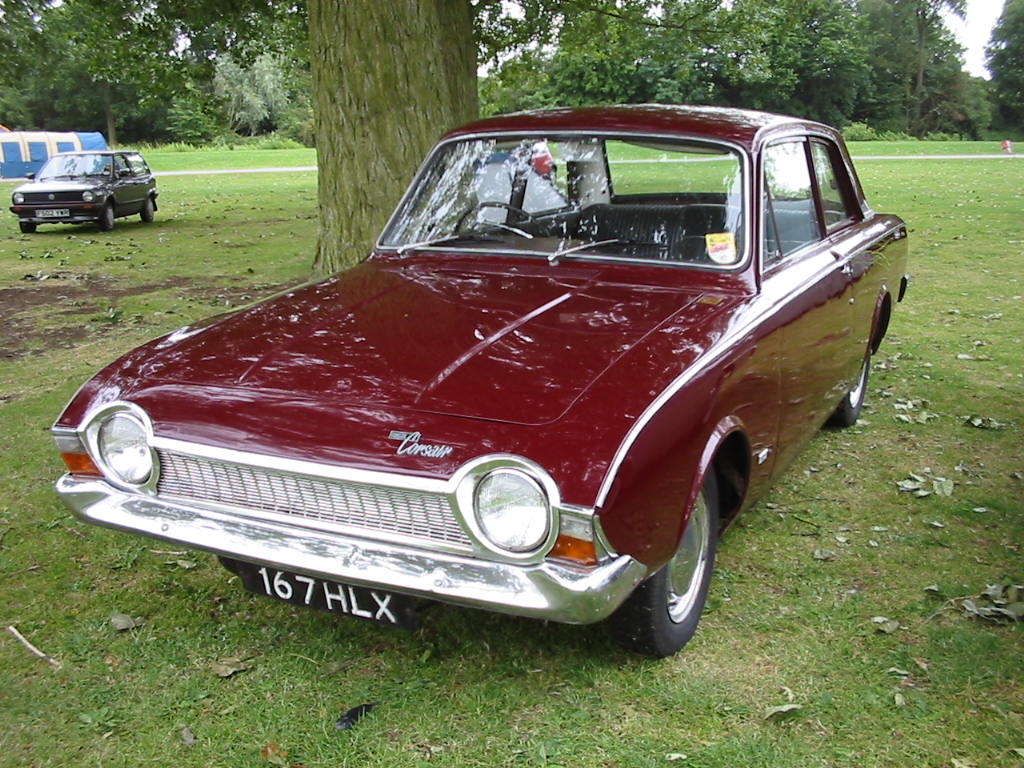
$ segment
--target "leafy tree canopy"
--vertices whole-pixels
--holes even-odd
[[[1024,127],[1024,0],[1006,0],[1002,13],[994,28],[990,44],[987,50],[987,60],[989,69],[992,75],[995,97],[1004,121],[1019,128]]]

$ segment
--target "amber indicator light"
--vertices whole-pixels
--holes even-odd
[[[62,453],[61,456],[68,469],[72,474],[79,475],[102,476],[102,474],[92,461],[88,454],[82,453]]]
[[[550,557],[567,560],[586,565],[598,565],[596,552],[593,542],[587,541],[564,535],[559,535],[550,553]]]

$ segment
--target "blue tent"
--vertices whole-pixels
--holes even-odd
[[[103,135],[97,132],[65,132],[14,131],[0,133],[0,178],[21,178],[30,173],[36,173],[45,161],[51,156],[60,152],[83,150],[107,150],[108,146]]]

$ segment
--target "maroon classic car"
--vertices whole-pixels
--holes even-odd
[[[90,522],[216,553],[248,589],[291,602],[401,626],[414,624],[416,603],[425,599],[570,623],[608,622],[626,648],[652,656],[672,655],[693,635],[707,594],[719,532],[764,492],[826,420],[843,427],[858,419],[872,359],[906,286],[906,225],[869,207],[839,135],[824,125],[765,113],[709,108],[635,106],[526,113],[479,121],[450,132],[430,154],[367,260],[351,270],[248,308],[170,333],[124,356],[82,387],[52,429],[68,470],[56,487],[75,515]]]

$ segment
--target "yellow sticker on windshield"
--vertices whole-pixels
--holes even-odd
[[[712,262],[723,265],[734,264],[738,257],[734,233],[728,232],[724,233],[712,233],[705,236],[708,255]]]

